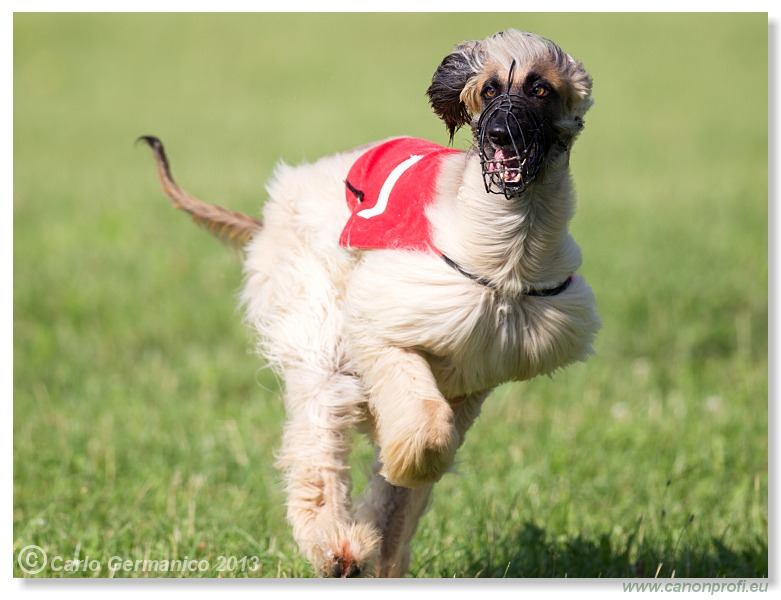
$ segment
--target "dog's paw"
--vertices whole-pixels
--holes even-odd
[[[333,578],[345,578],[373,576],[379,552],[381,538],[376,529],[366,523],[355,523],[348,526],[335,528],[320,547],[315,565],[319,576]]]
[[[380,448],[381,474],[392,485],[410,488],[416,488],[438,481],[452,465],[459,442],[453,410],[446,402],[438,400],[427,400],[423,402],[422,411],[412,416],[419,418],[395,429],[392,436],[388,436]]]

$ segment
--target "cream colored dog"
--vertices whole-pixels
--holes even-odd
[[[437,69],[428,92],[434,111],[443,119],[451,135],[462,125],[471,124],[476,142],[467,153],[405,138],[373,144],[298,167],[278,166],[270,186],[261,221],[198,201],[174,184],[161,142],[153,137],[142,138],[154,148],[164,188],[175,204],[219,234],[246,249],[245,282],[242,298],[248,324],[259,334],[259,350],[284,378],[287,418],[278,463],[286,479],[288,517],[299,546],[319,574],[327,576],[403,576],[410,562],[409,544],[434,485],[448,469],[489,392],[500,383],[546,374],[587,356],[599,324],[590,287],[577,273],[582,257],[567,228],[575,206],[569,170],[570,151],[591,102],[591,80],[581,65],[550,41],[530,33],[508,30],[483,40],[459,44]],[[377,448],[374,476],[362,501],[353,508],[347,462],[352,431],[367,432]]]

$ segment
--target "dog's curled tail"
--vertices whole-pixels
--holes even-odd
[[[170,199],[175,207],[189,213],[194,221],[203,226],[213,235],[237,248],[243,248],[262,227],[262,221],[241,213],[236,212],[204,202],[190,195],[179,187],[174,181],[171,173],[170,166],[162,142],[154,136],[142,136],[137,140],[147,143],[153,151],[158,169],[158,174],[163,190]]]

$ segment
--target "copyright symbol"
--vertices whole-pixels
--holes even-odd
[[[47,554],[41,547],[34,545],[28,545],[21,550],[18,555],[17,562],[21,570],[25,573],[31,575],[39,573],[46,567],[47,561]]]

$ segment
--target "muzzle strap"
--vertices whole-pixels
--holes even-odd
[[[470,279],[479,284],[492,289],[496,289],[496,285],[490,280],[484,277],[475,275],[465,270],[457,263],[444,254],[441,257],[445,263],[462,275]],[[522,294],[526,296],[539,297],[550,297],[558,295],[562,293],[569,287],[573,280],[574,275],[570,275],[563,283],[553,288],[531,289]]]

